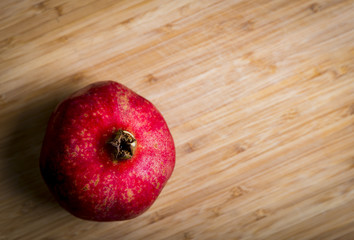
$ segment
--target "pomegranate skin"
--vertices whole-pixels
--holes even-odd
[[[105,221],[127,220],[138,216],[144,212],[153,204],[173,172],[175,161],[175,148],[173,140],[167,125],[161,114],[150,102],[123,85],[113,81],[102,81],[90,85],[78,91],[59,104],[50,118],[42,147],[40,159],[40,168],[42,176],[49,189],[61,206],[75,216],[86,220]],[[116,160],[108,143],[119,130],[127,131],[136,138],[136,147],[133,155],[130,159]]]

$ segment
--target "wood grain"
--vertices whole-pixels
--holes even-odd
[[[105,0],[94,1],[38,0],[14,1],[5,0],[0,2],[0,198],[0,239],[189,239],[354,239],[354,24],[353,20],[354,6],[351,0],[296,1],[276,0],[237,0],[165,1],[125,0],[121,1]],[[39,151],[49,115],[57,103],[74,91],[92,82],[106,79],[117,80],[152,101],[163,114],[171,129],[177,147],[177,163],[172,177],[156,202],[149,211],[136,219],[124,222],[102,223],[83,221],[72,216],[60,208],[51,197],[40,176],[38,166]]]

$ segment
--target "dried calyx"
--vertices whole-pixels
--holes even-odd
[[[136,140],[135,138],[130,132],[119,129],[115,134],[113,138],[113,139],[108,142],[112,149],[112,153],[114,161],[125,160],[132,158],[135,152],[136,146]]]

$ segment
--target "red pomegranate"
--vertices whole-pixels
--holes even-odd
[[[170,177],[175,166],[175,149],[173,140],[167,125],[161,114],[150,102],[123,85],[113,81],[104,81],[92,84],[80,90],[59,104],[51,116],[43,143],[40,159],[40,165],[41,173],[49,189],[61,206],[74,215],[82,219],[100,221],[110,221],[131,219],[138,216],[148,209],[156,199]]]

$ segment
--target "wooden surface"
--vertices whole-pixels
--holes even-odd
[[[340,239],[354,239],[354,2],[349,0],[306,1],[268,0],[259,1],[235,0],[126,1],[104,0],[99,1],[37,0],[16,1],[2,0],[0,4],[0,155],[0,239],[40,239],[44,240],[79,239]],[[38,163],[39,152],[48,117],[56,104],[74,91],[92,82],[107,79],[117,80],[153,102],[163,114],[171,129],[177,147],[177,163],[173,175],[155,204],[143,215],[132,221],[105,223],[83,221],[72,216],[59,207],[50,195],[39,174]]]

